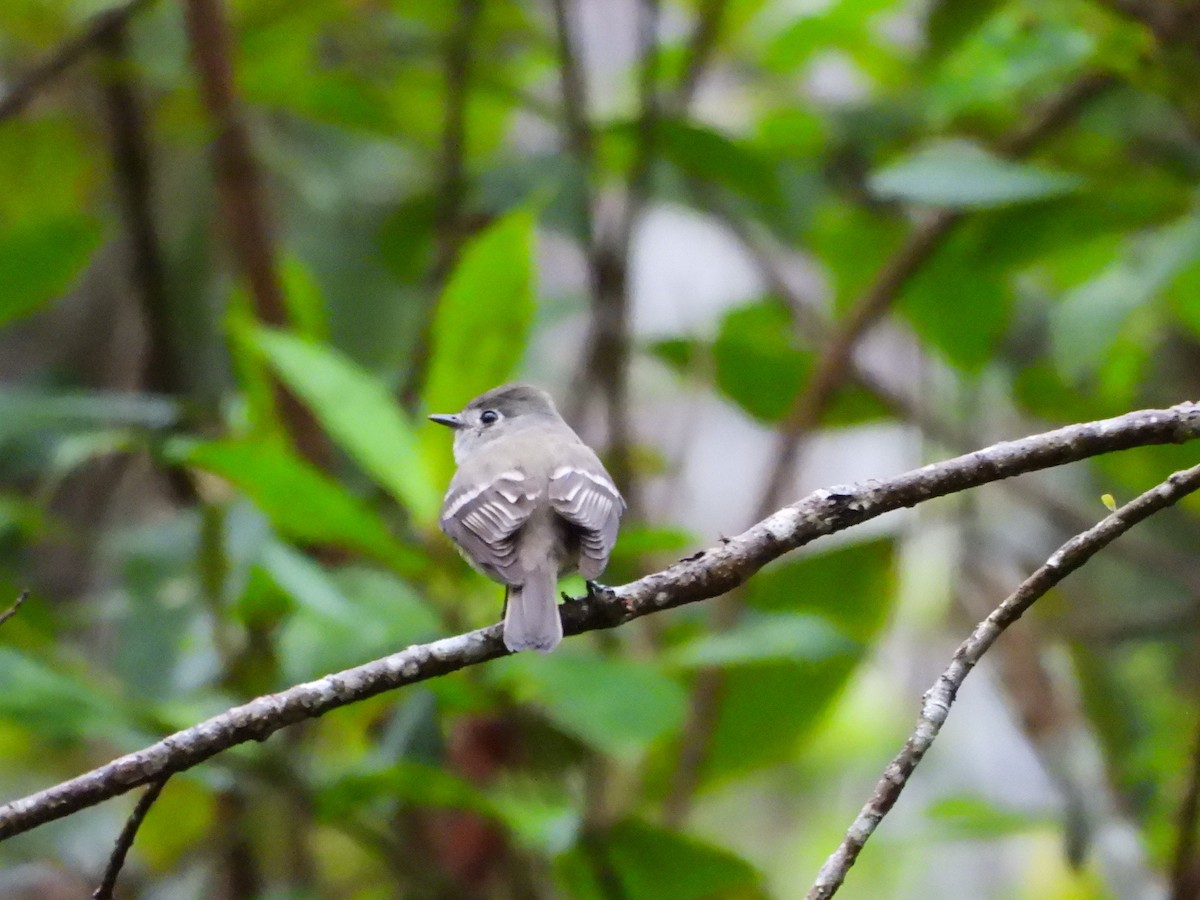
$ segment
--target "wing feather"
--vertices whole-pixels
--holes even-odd
[[[603,571],[616,541],[620,517],[626,507],[620,494],[598,460],[589,466],[590,460],[580,464],[560,466],[551,473],[549,484],[549,499],[556,513],[578,528],[581,548],[579,567],[580,572],[586,579],[594,579]]]
[[[526,489],[524,475],[516,470],[502,473],[483,485],[452,485],[444,501],[440,524],[442,529],[459,547],[470,562],[486,574],[507,584],[515,584],[516,536],[536,506],[537,492]]]

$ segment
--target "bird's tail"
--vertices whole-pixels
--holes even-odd
[[[557,576],[552,569],[529,572],[522,586],[509,586],[503,628],[503,639],[506,647],[512,651],[532,649],[548,653],[562,641],[563,633],[557,602]]]

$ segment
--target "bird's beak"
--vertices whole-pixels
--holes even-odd
[[[460,428],[463,424],[462,419],[460,414],[434,414],[427,417],[432,421],[445,426],[455,429]]]

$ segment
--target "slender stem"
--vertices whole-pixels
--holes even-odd
[[[883,773],[872,794],[840,844],[821,869],[807,896],[808,900],[826,900],[836,893],[861,850],[900,796],[914,770],[937,737],[964,680],[997,638],[1038,600],[1107,545],[1135,525],[1200,488],[1200,466],[1174,473],[1166,480],[1101,520],[1098,524],[1070,539],[982,621],[954,653],[951,663],[924,696],[920,715],[909,739]]]
[[[113,893],[117,880],[138,832],[149,810],[158,798],[169,779],[168,775],[151,782],[138,800],[134,809],[125,823],[112,852],[100,884],[92,894],[93,900],[112,900]]]
[[[20,113],[32,102],[45,87],[81,60],[103,40],[111,31],[123,28],[129,19],[154,0],[131,0],[124,4],[101,12],[92,17],[81,32],[61,44],[36,65],[14,81],[12,85],[0,99],[0,122]]]
[[[2,625],[15,615],[27,599],[29,594],[29,591],[23,591],[9,608],[0,614],[0,625]]]

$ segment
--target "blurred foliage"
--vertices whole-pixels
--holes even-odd
[[[700,491],[660,444],[672,421],[655,398],[725,406],[755,435],[784,421],[807,386],[822,349],[808,323],[838,325],[913,231],[935,215],[962,214],[894,286],[887,377],[844,378],[820,419],[823,435],[871,446],[921,435],[931,458],[1037,429],[1195,397],[1200,381],[1200,54],[1193,35],[1152,29],[1104,0],[888,0],[665,2],[652,71],[661,106],[648,121],[637,105],[636,4],[567,0],[588,72],[591,157],[570,153],[551,8],[524,0],[442,3],[230,1],[237,85],[278,239],[273,253],[290,325],[265,328],[228,252],[209,152],[214,129],[198,91],[180,6],[159,0],[132,17],[124,61],[86,53],[0,126],[0,589],[33,597],[0,631],[0,796],[33,792],[248,698],[498,618],[500,589],[470,572],[435,529],[438,500],[453,467],[448,435],[424,421],[511,377],[551,378],[565,409],[590,311],[582,258],[598,251],[588,203],[620,194],[645,157],[647,207],[705,218],[748,244],[755,265],[787,252],[820,297],[793,297],[765,270],[755,291],[728,297],[706,325],[632,336],[638,473],[658,498]],[[1020,510],[975,499],[773,564],[746,588],[734,624],[714,631],[703,607],[568,642],[554,656],[520,655],[348,708],[175,777],[151,813],[121,882],[129,897],[561,896],[583,898],[798,897],[861,803],[916,708],[916,689],[878,674],[907,650],[924,679],[950,652],[940,628],[990,563],[1008,579],[1118,502],[1195,460],[1187,445],[1114,455],[1020,496]],[[1109,815],[1124,816],[1145,853],[1145,872],[1170,872],[1196,717],[1197,504],[1072,580],[1033,618],[1039,644],[1069,698],[1042,707],[1052,732],[1088,735],[1111,807],[1077,800],[1077,771],[1060,760],[1011,680],[999,679],[1057,796],[1038,807],[949,785],[868,849],[848,888],[854,897],[955,896],[925,884],[947,842],[972,841],[1006,854],[1018,838],[1054,850],[1021,854],[1003,896],[1088,897],[1112,893],[1086,843]],[[115,802],[0,844],[0,896],[41,897],[94,884],[129,803]],[[0,7],[0,81],[8,90],[107,6],[99,0],[15,0]],[[126,79],[140,103],[166,309],[131,258],[128,162],[114,147],[109,79]],[[625,525],[608,577],[633,578],[716,539],[654,503]],[[1050,101],[1086,78],[1106,82],[1017,160],[1001,148]],[[696,751],[695,815],[681,825],[663,812],[688,752]],[[712,723],[692,748],[691,694],[709,670],[723,676]],[[280,405],[280,385],[305,408],[329,454],[318,460]],[[929,524],[965,535],[962,559],[921,541]],[[662,252],[634,231],[633,253],[602,263],[622,268]],[[720,10],[707,56],[691,39]],[[693,64],[701,77],[694,103],[678,102]]]

